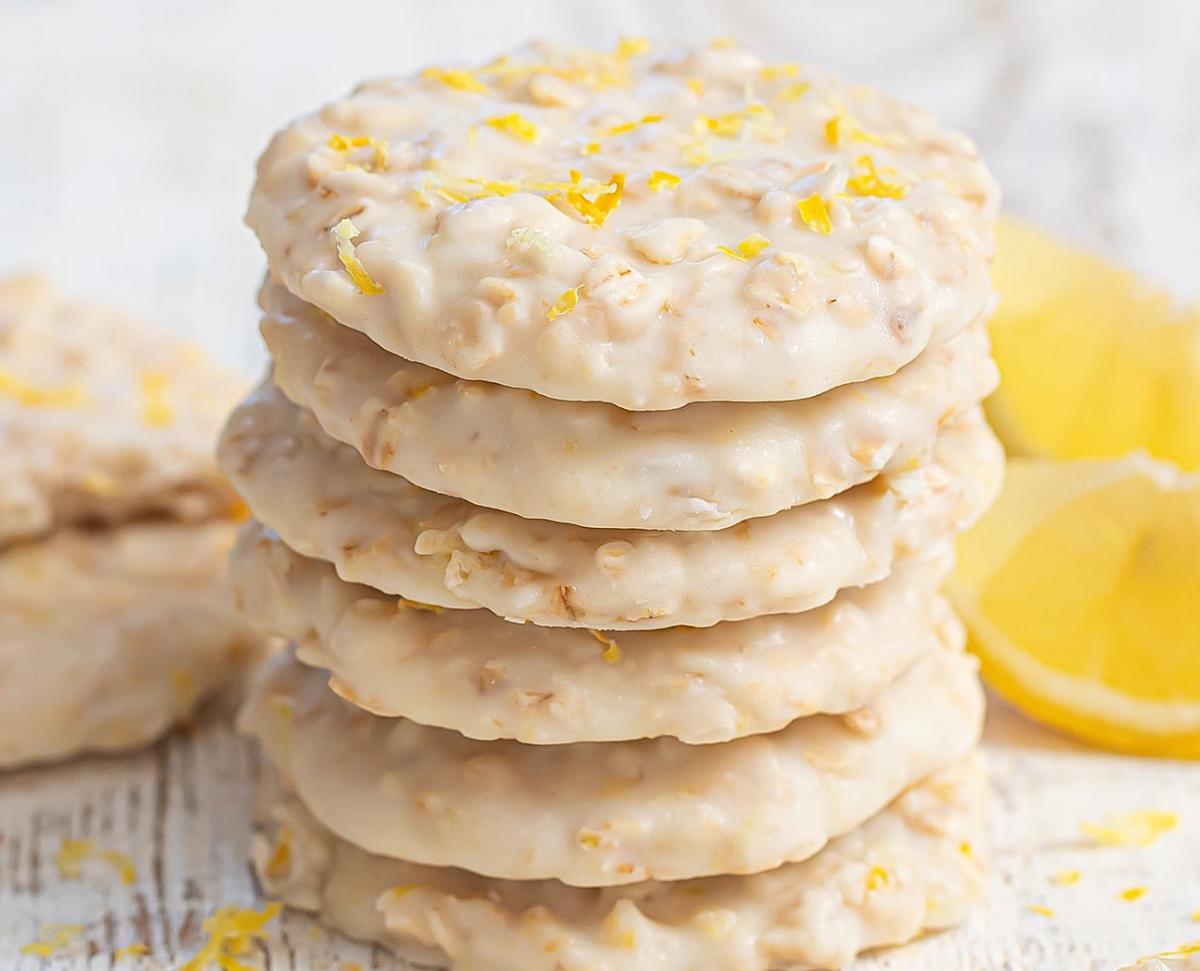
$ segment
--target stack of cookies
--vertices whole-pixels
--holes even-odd
[[[144,744],[190,713],[200,701],[239,677],[258,649],[237,612],[227,582],[227,562],[242,504],[217,471],[211,448],[225,415],[245,389],[245,382],[190,347],[102,307],[65,299],[42,277],[0,280],[0,769],[55,760],[86,751],[112,751]]]
[[[860,952],[962,920],[984,884],[981,694],[960,626],[937,589],[950,568],[952,540],[996,495],[1003,458],[977,407],[997,381],[984,329],[997,190],[970,142],[912,107],[795,64],[768,64],[732,43],[665,53],[630,39],[608,52],[534,46],[475,69],[429,68],[413,77],[371,83],[278,134],[261,160],[249,215],[271,265],[261,298],[274,375],[232,415],[221,445],[222,465],[255,514],[234,552],[235,585],[247,615],[297,645],[267,668],[242,716],[278,771],[268,790],[255,862],[266,890],[352,935],[458,968],[732,970],[842,965]]]

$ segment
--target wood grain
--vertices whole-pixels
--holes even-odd
[[[140,753],[17,772],[0,779],[0,968],[103,971],[114,966],[113,951],[132,942],[150,945],[152,956],[119,961],[120,968],[175,967],[198,948],[202,919],[222,904],[256,905],[259,901],[246,863],[256,759],[249,745],[233,733],[225,716],[213,713],[193,730],[177,734]],[[1031,724],[995,702],[986,737],[992,772],[995,873],[989,906],[965,927],[859,962],[855,971],[950,971],[1109,971],[1133,959],[1200,938],[1200,926],[1191,915],[1200,909],[1200,765],[1124,758],[1091,751]],[[308,971],[356,961],[364,968],[422,968],[323,932],[307,918],[291,913],[272,925],[263,965],[273,971]],[[1088,846],[1079,826],[1114,812],[1156,807],[1179,813],[1181,826],[1149,849],[1099,849]],[[63,880],[53,860],[64,837],[94,839],[98,848],[128,851],[137,866],[137,883],[123,886],[113,868],[94,860],[79,880]],[[82,924],[86,928],[70,951],[47,960],[18,953],[47,924]],[[1080,870],[1078,884],[1058,887],[1051,878],[1060,870]],[[1138,885],[1148,889],[1140,901],[1124,901],[1119,892]],[[1053,908],[1053,918],[1033,912],[1031,906]]]

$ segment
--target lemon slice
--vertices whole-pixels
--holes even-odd
[[[986,678],[997,691],[1033,717],[1093,743],[1130,752],[1200,758],[1200,478],[1138,453],[1122,459],[1060,462],[1025,458],[1010,461],[1007,485],[996,506],[959,540],[959,565],[950,590],[967,623]]]
[[[993,276],[1000,300],[991,328],[995,356],[1004,379],[998,392],[987,404],[988,416],[1010,454],[1064,458],[1116,457],[1141,447],[1188,470],[1200,469],[1200,308],[1174,308],[1169,297],[1099,258],[1064,245],[1013,219],[1004,219],[1000,225],[998,257]]]

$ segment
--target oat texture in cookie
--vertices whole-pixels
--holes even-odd
[[[711,875],[756,873],[812,856],[832,838],[857,827],[921,778],[964,759],[979,738],[984,704],[972,658],[950,648],[925,655],[870,702],[869,712],[803,717],[778,732],[711,745],[689,745],[672,738],[549,746],[469,739],[456,732],[369,714],[329,692],[324,673],[300,664],[287,652],[268,662],[241,715],[242,728],[258,738],[306,806],[329,830],[370,852],[435,866],[459,866],[480,874],[511,879],[551,878],[576,886],[604,886]]]
[[[274,359],[274,380],[290,399],[313,412],[329,435],[355,447],[369,465],[398,474],[431,491],[524,516],[602,528],[717,529],[842,492],[883,472],[910,468],[929,459],[939,428],[994,391],[998,376],[982,325],[929,349],[895,375],[847,386],[807,400],[777,403],[697,403],[672,411],[635,413],[599,402],[564,402],[485,382],[467,381],[391,355],[366,338],[270,286],[262,332]]]
[[[22,277],[0,281],[0,545],[53,531],[60,526],[106,524],[152,515],[197,522],[230,512],[236,498],[220,476],[211,455],[214,436],[245,382],[207,359],[201,351],[158,334],[107,309],[64,299],[41,277]]]
[[[650,44],[600,51],[535,44],[478,67],[430,67],[411,76],[371,82],[279,132],[261,158],[247,218],[266,250],[272,274],[294,294],[402,357],[466,378],[531,389],[548,397],[609,402],[634,411],[672,409],[692,401],[779,401],[809,397],[850,382],[886,375],[985,316],[992,301],[988,276],[999,193],[971,141],[921,111],[866,87],[843,84],[810,65],[769,63],[735,45],[659,49]]]
[[[832,599],[840,588],[869,584],[887,576],[896,565],[944,544],[992,503],[1001,481],[1004,453],[976,409],[942,429],[928,465],[886,473],[845,493],[719,531],[674,532],[591,529],[517,517],[428,492],[395,475],[368,468],[355,450],[329,439],[311,414],[291,404],[277,389],[265,385],[234,412],[218,446],[222,467],[257,516],[297,552],[333,563],[343,578],[403,597],[448,608],[484,607],[500,616],[544,625],[620,630],[691,626],[811,609]]]

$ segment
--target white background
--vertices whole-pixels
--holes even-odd
[[[0,0],[0,271],[43,268],[74,294],[106,299],[205,342],[227,360],[251,365],[259,359],[253,298],[262,270],[261,252],[241,221],[257,155],[274,129],[371,75],[407,72],[426,63],[484,59],[532,34],[606,47],[622,33],[697,40],[732,34],[773,58],[823,60],[851,79],[879,83],[927,106],[977,137],[1000,179],[1011,208],[1142,269],[1188,297],[1200,292],[1196,269],[1200,230],[1200,4],[1191,0],[919,0],[867,0],[815,3],[780,0],[490,0],[301,0],[289,3],[224,0]]]

